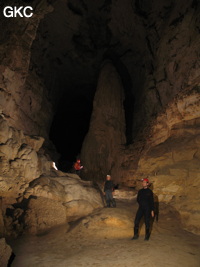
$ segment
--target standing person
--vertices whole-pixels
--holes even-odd
[[[78,160],[74,163],[73,168],[76,174],[80,176],[81,169],[83,169],[83,165],[82,167],[80,159],[76,159]]]
[[[138,210],[136,214],[134,228],[134,235],[132,239],[135,240],[137,240],[139,236],[139,224],[142,217],[144,216],[145,223],[146,229],[145,238],[144,240],[148,241],[150,237],[150,222],[151,216],[154,217],[154,204],[153,193],[151,189],[149,189],[149,180],[146,178],[142,180],[142,183],[143,189],[139,190],[137,197],[137,201],[139,205],[139,206]]]
[[[107,207],[111,207],[111,203],[113,207],[116,207],[116,203],[114,197],[113,199],[114,186],[113,181],[112,183],[111,177],[112,176],[108,175],[107,174],[106,179],[104,186],[104,194],[106,197],[106,199]]]

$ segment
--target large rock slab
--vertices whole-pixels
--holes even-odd
[[[102,201],[99,191],[95,188],[91,182],[83,181],[77,176],[71,178],[70,175],[62,174],[66,176],[42,177],[31,182],[29,186],[21,197],[22,204],[27,201],[27,205],[24,211],[24,226],[27,231],[33,234],[38,234],[58,225],[73,221],[74,221],[91,213],[96,209],[104,207]]]

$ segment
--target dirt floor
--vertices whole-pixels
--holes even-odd
[[[180,226],[180,222],[176,213],[168,207],[164,206],[160,206],[160,217],[154,223],[151,237],[149,241],[144,241],[144,226],[141,228],[139,240],[135,241],[131,240],[133,233],[133,219],[137,206],[135,200],[131,201],[118,201],[116,209],[112,208],[106,208],[97,211],[93,214],[69,226],[62,226],[52,230],[44,235],[38,236],[23,236],[10,243],[16,256],[11,266],[14,267],[73,267],[80,266],[87,267],[91,266],[95,267],[139,267],[143,266],[154,267],[166,266],[181,267],[200,267],[200,237],[184,231]]]

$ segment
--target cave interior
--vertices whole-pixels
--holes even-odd
[[[32,18],[0,18],[2,33],[0,37],[0,146],[0,177],[0,236],[18,236],[25,232],[38,235],[53,227],[81,219],[103,206],[102,201],[103,184],[106,174],[110,174],[117,188],[117,198],[132,202],[141,186],[140,179],[149,177],[156,200],[160,203],[165,218],[165,209],[179,220],[183,229],[198,236],[200,232],[199,204],[200,172],[199,166],[200,154],[200,51],[200,2],[196,0],[161,1],[135,0],[41,0],[10,0],[0,2],[0,8],[6,5],[33,5],[35,14]],[[71,173],[73,163],[77,158],[81,159],[84,167],[80,178]],[[52,162],[56,163],[58,173],[52,167]],[[194,267],[198,266],[199,258],[195,258]],[[111,217],[119,215],[113,213]]]

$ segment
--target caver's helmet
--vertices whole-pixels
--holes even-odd
[[[80,159],[77,159],[77,163],[80,163],[81,162]]]
[[[147,181],[145,182],[149,183],[149,179],[148,178],[144,178],[144,179],[141,180],[143,181]]]

